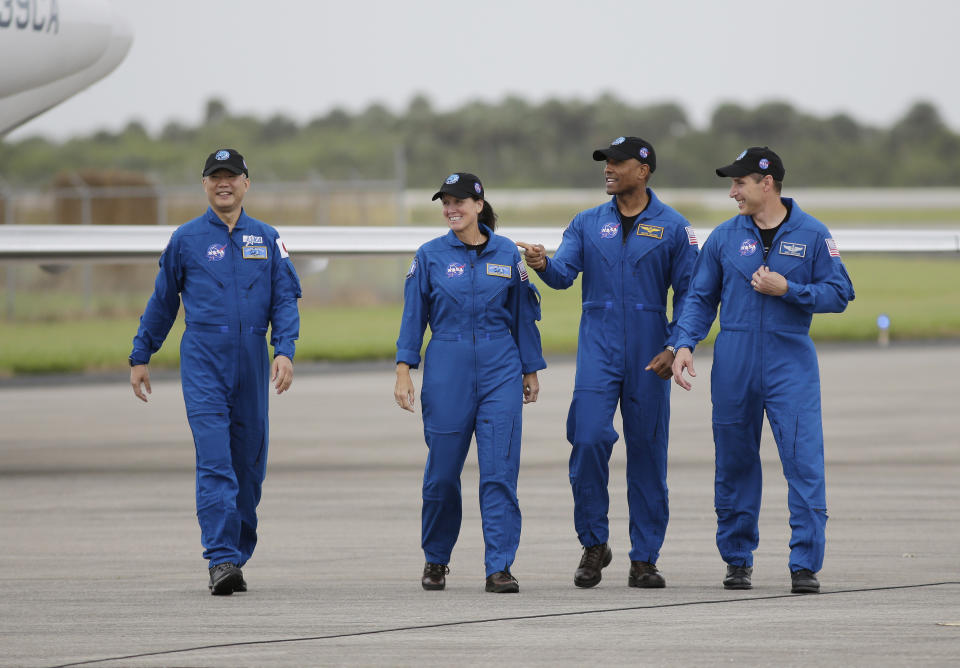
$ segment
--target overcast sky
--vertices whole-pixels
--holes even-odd
[[[418,93],[425,93],[437,109],[449,109],[478,98],[492,103],[514,94],[536,103],[550,97],[587,99],[608,91],[632,103],[678,102],[697,126],[705,125],[718,102],[734,102],[747,106],[777,99],[818,115],[844,112],[865,123],[888,125],[919,99],[933,102],[952,129],[960,132],[960,87],[955,69],[960,61],[960,1],[822,0],[751,2],[712,0],[445,0],[355,0],[267,1],[127,0],[115,2],[133,25],[134,41],[128,57],[110,76],[8,135],[12,141],[34,134],[63,138],[104,128],[117,131],[136,119],[155,132],[171,119],[190,124],[200,121],[208,98],[224,99],[230,112],[267,116],[280,111],[302,122],[339,106],[355,112],[377,101],[398,112]],[[618,132],[643,135],[643,128],[624,128]]]

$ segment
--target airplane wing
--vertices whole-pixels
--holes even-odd
[[[25,261],[43,263],[58,263],[82,261],[121,263],[156,260],[166,245],[175,226],[71,225],[0,225],[0,261]],[[294,256],[379,255],[402,255],[414,253],[419,246],[444,232],[441,226],[281,226],[277,228],[286,246]],[[937,252],[960,253],[960,229],[862,229],[832,229],[841,253],[874,252]],[[504,226],[496,231],[512,240],[543,244],[548,252],[556,251],[562,237],[562,228],[554,226]],[[702,246],[713,228],[695,228],[696,236]]]

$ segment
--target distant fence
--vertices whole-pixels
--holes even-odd
[[[57,177],[53,186],[43,189],[16,190],[0,181],[0,222],[11,224],[176,225],[200,215],[208,205],[200,184],[180,186],[146,184],[134,185],[103,185],[104,179],[95,179],[83,173]],[[273,183],[253,181],[243,204],[252,214],[274,224],[293,225],[392,225],[405,223],[406,209],[403,190],[399,182],[387,180],[360,180],[330,181],[315,179],[310,181]]]

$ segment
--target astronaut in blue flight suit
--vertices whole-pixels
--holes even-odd
[[[817,354],[809,333],[813,313],[843,312],[855,293],[834,240],[825,226],[780,193],[785,170],[779,156],[767,147],[750,147],[716,174],[732,178],[729,196],[737,201],[740,214],[717,227],[709,236],[696,263],[684,312],[677,324],[676,355],[672,368],[676,383],[689,391],[683,370],[695,377],[692,350],[708,333],[719,307],[720,331],[715,342],[711,384],[716,461],[715,504],[718,521],[717,546],[727,568],[723,584],[726,589],[751,589],[754,552],[759,542],[758,519],[761,500],[761,465],[759,453],[763,415],[766,411],[787,481],[791,531],[789,566],[793,593],[816,593],[821,588],[816,574],[822,567],[825,545],[826,504],[820,388]]]
[[[619,402],[624,427],[631,540],[629,586],[645,588],[665,587],[665,579],[656,566],[668,522],[667,459],[670,382],[674,335],[666,316],[668,288],[673,287],[673,319],[680,315],[698,245],[692,227],[677,211],[662,203],[646,185],[657,164],[653,146],[638,137],[618,137],[609,147],[592,153],[595,161],[606,161],[604,176],[609,202],[578,214],[566,229],[557,252],[548,260],[541,245],[517,244],[526,249],[526,262],[550,288],[567,289],[582,271],[582,314],[579,333],[575,389],[567,420],[567,439],[573,445],[568,466],[573,495],[575,529],[584,550],[573,580],[577,587],[593,587],[601,581],[601,570],[610,563],[613,554],[608,544],[609,460],[618,435],[613,427],[613,416]]]
[[[241,569],[253,553],[257,538],[257,507],[266,470],[268,442],[268,393],[271,382],[279,395],[292,385],[294,348],[299,334],[298,298],[302,295],[299,281],[286,249],[274,228],[247,215],[241,205],[249,185],[248,170],[243,157],[233,149],[220,149],[207,157],[201,180],[210,205],[205,214],[175,229],[160,259],[155,288],[140,322],[129,360],[134,394],[144,402],[151,391],[147,363],[163,343],[177,315],[182,295],[186,326],[180,345],[182,390],[196,451],[196,506],[205,558],[209,563],[209,590],[216,596],[247,590]],[[268,361],[266,335],[269,326],[274,354],[272,366]]]
[[[478,178],[470,173],[454,173],[447,178],[432,200],[442,199],[442,210],[449,232],[419,247],[405,279],[403,316],[397,342],[395,399],[400,407],[413,412],[415,393],[409,370],[418,367],[425,329],[428,323],[432,334],[425,353],[422,399],[424,432],[428,453],[423,479],[422,544],[426,560],[421,583],[425,590],[444,590],[451,554],[460,530],[462,509],[460,477],[472,436],[476,435],[487,592],[514,593],[520,588],[510,570],[519,544],[521,517],[517,496],[523,404],[536,401],[539,390],[537,371],[545,367],[536,321],[540,319],[539,294],[531,284],[514,242],[493,233],[496,217]]]

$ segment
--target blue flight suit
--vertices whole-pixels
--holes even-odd
[[[211,567],[228,561],[243,567],[256,545],[257,507],[266,470],[270,368],[265,337],[269,326],[274,354],[293,358],[300,327],[297,300],[301,295],[299,279],[275,228],[241,213],[232,233],[210,208],[204,215],[176,228],[160,259],[154,292],[148,303],[132,346],[131,361],[145,364],[161,346],[176,318],[182,296],[186,326],[180,345],[182,391],[196,450],[196,503],[204,554]]]
[[[761,237],[751,217],[739,215],[721,224],[709,235],[695,266],[685,309],[677,325],[677,347],[692,347],[707,335],[719,307],[720,330],[715,343],[711,382],[716,459],[715,504],[718,519],[717,544],[725,563],[751,567],[758,542],[758,519],[761,500],[761,465],[759,453],[763,415],[765,410],[777,445],[788,488],[791,533],[789,570],[808,569],[817,573],[822,567],[825,544],[826,510],[819,374],[816,350],[808,334],[813,313],[842,312],[855,295],[852,284],[828,229],[787,197],[781,199],[790,212],[775,237],[765,261]],[[782,296],[768,296],[755,291],[751,285],[752,274],[764,264],[787,279],[788,291]]]
[[[515,244],[481,224],[481,229],[490,239],[481,253],[467,249],[452,231],[419,247],[405,280],[403,312],[395,359],[417,369],[425,329],[428,323],[432,334],[426,350],[421,395],[425,440],[429,450],[423,478],[422,545],[427,562],[448,564],[461,525],[462,509],[460,477],[472,436],[475,432],[480,476],[479,493],[485,549],[486,576],[509,569],[514,560],[520,537],[521,515],[516,495],[522,427],[522,375],[545,368],[536,321],[540,319],[539,293],[530,282]]]
[[[673,324],[666,321],[667,288],[673,287],[673,320],[680,314],[698,247],[694,232],[682,215],[664,203],[648,188],[649,202],[625,238],[615,196],[608,203],[579,213],[566,229],[560,246],[539,276],[550,288],[567,289],[582,271],[582,315],[580,323],[575,387],[567,422],[567,439],[573,446],[568,466],[574,501],[574,524],[581,544],[588,547],[608,542],[609,460],[618,435],[613,427],[613,416],[619,402],[623,420],[627,455],[628,504],[630,513],[631,561],[657,562],[668,522],[667,457],[670,382],[643,368],[668,345],[673,344]]]

